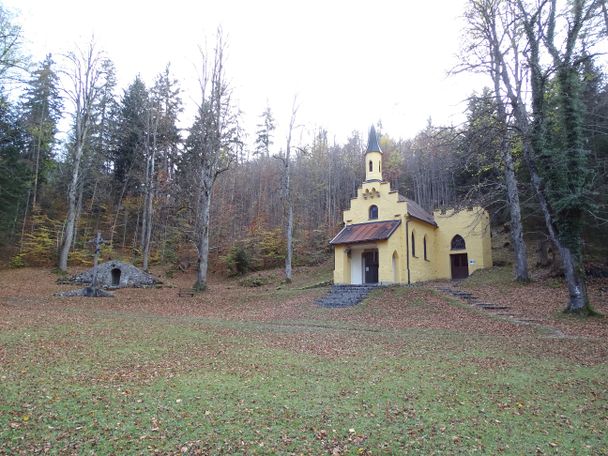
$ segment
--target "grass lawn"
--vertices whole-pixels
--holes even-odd
[[[382,289],[356,308],[334,310],[318,308],[313,302],[326,288],[301,289],[324,276],[323,270],[299,270],[294,285],[244,288],[235,281],[213,281],[204,295],[179,299],[176,287],[153,290],[119,290],[114,299],[56,298],[51,294],[66,287],[54,284],[55,276],[41,269],[0,271],[0,450],[4,454],[183,454],[558,454],[608,454],[608,318],[585,321],[560,315],[564,292],[538,283],[522,286],[503,281],[498,292],[492,285],[492,274],[464,285],[486,299],[510,304],[515,311],[534,316],[538,324],[523,326],[442,295],[428,286]],[[608,314],[604,282],[591,287],[596,310]],[[177,287],[191,286],[192,276],[171,279]],[[547,328],[559,328],[564,337],[556,337]]]

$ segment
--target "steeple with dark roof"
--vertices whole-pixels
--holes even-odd
[[[382,151],[380,147],[377,134],[374,125],[372,125],[369,132],[368,141],[366,152],[366,153],[373,152],[377,152],[382,153]]]
[[[368,142],[365,156],[365,160],[366,182],[382,182],[382,151],[380,147],[377,134],[374,126],[372,125],[369,132]]]

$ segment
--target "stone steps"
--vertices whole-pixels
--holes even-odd
[[[356,305],[363,301],[368,295],[372,291],[379,288],[381,285],[333,285],[328,294],[316,301],[317,304],[322,307],[332,308],[351,307]]]
[[[476,305],[478,307],[488,310],[503,310],[510,309],[510,307],[501,305],[497,305],[481,303],[479,304],[473,304]]]
[[[534,318],[523,318],[515,315],[510,311],[511,307],[503,305],[498,305],[484,302],[473,294],[453,287],[438,286],[434,288],[439,291],[453,296],[460,299],[473,307],[487,311],[492,314],[507,319],[515,324],[536,326],[550,332],[551,337],[562,338],[568,337],[563,332],[556,328],[545,325],[542,320]]]
[[[194,297],[195,293],[194,289],[190,288],[182,288],[178,290],[178,297]]]

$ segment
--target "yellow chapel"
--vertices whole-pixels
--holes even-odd
[[[366,178],[351,201],[350,208],[343,213],[344,227],[330,242],[335,248],[334,284],[404,284],[437,279],[463,279],[476,270],[492,266],[489,214],[482,208],[476,207],[457,212],[453,210],[429,212],[412,200],[404,197],[390,188],[390,183],[382,180],[382,153],[374,126],[370,130],[365,157]]]

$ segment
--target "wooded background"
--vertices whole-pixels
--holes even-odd
[[[208,228],[211,271],[234,273],[283,265],[286,253],[286,208],[293,208],[294,264],[317,264],[332,255],[328,242],[340,227],[342,214],[364,177],[363,158],[367,133],[354,131],[344,143],[334,142],[331,129],[318,128],[307,142],[288,145],[287,138],[276,137],[272,106],[261,106],[257,132],[243,132],[224,74],[223,40],[219,32],[214,48],[201,55],[201,94],[183,94],[169,64],[149,88],[138,75],[127,88],[117,87],[115,66],[92,41],[55,61],[53,55],[36,64],[23,54],[21,29],[13,24],[11,13],[0,6],[0,258],[11,267],[61,264],[63,252],[72,265],[91,262],[91,240],[99,229],[106,241],[103,258],[120,257],[144,264],[163,264],[167,270],[196,268],[201,252],[201,232]],[[512,244],[518,246],[518,218],[522,223],[521,236],[543,263],[552,253],[565,255],[560,242],[583,260],[605,265],[608,257],[608,87],[605,70],[593,46],[605,44],[608,19],[605,0],[578,0],[564,3],[487,0],[471,0],[465,13],[469,26],[463,33],[462,65],[453,71],[474,71],[488,74],[488,86],[470,94],[464,124],[447,126],[429,124],[413,138],[395,138],[377,122],[383,156],[383,176],[397,190],[429,210],[480,204],[490,211],[493,226],[514,233]],[[201,100],[191,129],[178,128],[185,95]],[[56,135],[61,117],[72,118],[71,134],[63,140]],[[207,196],[210,206],[207,226],[202,216]],[[533,252],[523,252],[522,261],[534,264]],[[297,129],[297,101],[293,108],[292,127]],[[526,279],[521,263],[516,277]],[[246,134],[255,139],[251,147],[245,140]]]

